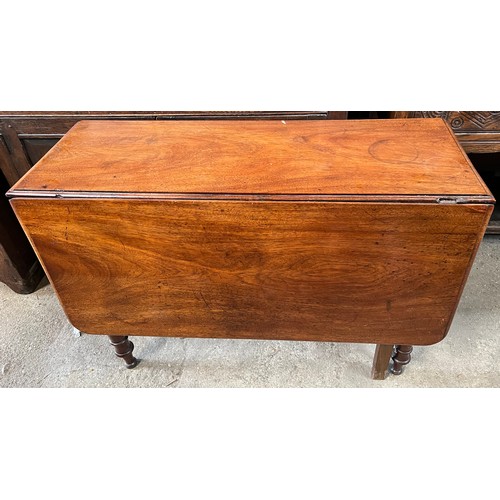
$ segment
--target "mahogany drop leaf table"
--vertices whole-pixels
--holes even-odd
[[[80,121],[8,192],[13,207],[54,288],[71,323],[84,333],[109,335],[116,352],[130,368],[137,365],[129,335],[377,343],[372,376],[383,379],[393,357],[392,372],[398,374],[409,360],[413,345],[434,345],[446,336],[495,201],[443,119],[398,120],[322,121],[208,121],[198,122]]]

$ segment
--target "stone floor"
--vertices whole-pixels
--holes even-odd
[[[370,375],[374,345],[355,344],[273,341],[134,337],[135,355],[142,360],[137,368],[129,370],[113,354],[106,337],[89,335],[76,337],[58,302],[51,286],[44,281],[38,291],[29,295],[17,295],[0,282],[0,387],[500,387],[500,237],[488,236],[482,243],[449,334],[443,342],[433,346],[415,348],[412,362],[400,377],[391,375],[384,381],[372,381]]]

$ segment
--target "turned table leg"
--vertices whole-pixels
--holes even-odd
[[[132,368],[137,367],[138,361],[132,354],[134,347],[133,342],[129,341],[127,336],[113,336],[109,335],[110,343],[115,349],[115,354],[124,360],[127,368]]]
[[[394,347],[393,345],[387,345],[377,344],[373,361],[372,372],[371,377],[375,380],[384,380],[388,369],[388,367]]]
[[[394,354],[392,358],[393,360],[393,365],[391,369],[391,372],[396,375],[401,374],[403,370],[403,366],[407,365],[411,359],[411,353],[414,348],[410,345],[396,345]]]

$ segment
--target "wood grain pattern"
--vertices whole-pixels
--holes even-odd
[[[163,193],[289,194],[394,195],[491,195],[464,154],[458,149],[442,119],[422,120],[288,121],[84,121],[80,122],[31,170],[30,175],[17,183],[10,194],[22,195],[23,190],[72,192]]]
[[[14,165],[20,177],[29,171],[32,165],[31,165],[13,124],[11,120],[3,119],[5,120],[0,120],[0,134],[4,141],[8,149]]]
[[[467,153],[496,153],[500,152],[500,132],[496,132],[492,133],[464,133],[456,134],[462,146]]]
[[[464,148],[467,153],[485,153],[500,152],[500,112],[490,111],[400,111],[396,112],[391,112],[390,116],[397,119],[406,118],[432,118],[441,117],[448,123]]]
[[[486,111],[468,111],[464,112],[456,111],[398,111],[389,113],[389,117],[396,119],[410,118],[408,119],[421,118],[435,119],[437,117],[443,118],[449,125],[464,151],[469,154],[483,154],[500,153],[500,112]],[[493,214],[485,234],[500,234],[500,225],[498,221],[498,207]],[[495,184],[490,184],[491,190],[495,191]]]
[[[178,111],[149,111],[143,112],[137,111],[133,112],[127,111],[120,112],[114,111],[66,111],[56,112],[52,111],[36,112],[0,112],[0,122],[7,119],[14,125],[19,137],[30,138],[45,136],[56,136],[61,137],[80,120],[165,120],[169,121],[176,120],[245,120],[249,119],[260,120],[267,120],[271,119],[280,120],[309,119],[313,120],[320,119],[347,119],[347,112],[307,111],[234,111],[230,112],[218,111],[192,111],[188,112]]]
[[[151,112],[109,111],[64,111],[60,112],[0,111],[0,169],[11,187],[73,126],[80,120],[157,120],[256,119],[347,119],[347,112],[305,111],[281,111],[275,112],[243,111],[221,112],[214,111],[202,112],[175,112],[155,111]],[[12,235],[6,236],[0,232],[1,257],[0,268],[0,280],[16,291],[21,290],[25,293],[31,293],[43,275],[43,271],[30,248],[24,235],[17,224],[11,224],[6,220],[13,217],[11,208],[7,205],[6,210],[8,214],[4,220],[3,212],[0,212],[0,224],[5,232],[7,226]],[[19,251],[14,248],[12,256],[8,251],[9,246],[4,244],[6,239],[23,241],[22,247]],[[31,270],[25,275],[19,267],[18,257],[25,252],[24,248],[28,248],[27,259],[21,266]]]
[[[12,203],[48,274],[71,322],[81,331],[98,334],[310,340],[424,345],[438,342],[446,335],[463,286],[493,206],[489,205],[441,205],[362,203],[177,201],[32,199],[13,198]]]
[[[388,366],[394,349],[394,345],[383,345],[377,344],[375,352],[373,362],[371,375],[372,379],[377,380],[384,380],[388,371]]]

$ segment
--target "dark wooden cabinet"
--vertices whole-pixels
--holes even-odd
[[[0,161],[2,197],[9,187],[13,185],[62,138],[71,127],[81,120],[188,120],[219,119],[274,119],[281,120],[304,119],[347,119],[347,112],[310,111],[288,112],[281,111],[251,112],[240,111],[226,112],[177,112],[151,111],[149,112],[0,112]],[[2,199],[0,206],[0,280],[19,293],[31,293],[43,276],[43,272],[31,247],[9,205]]]
[[[9,204],[7,198],[3,195],[9,187],[5,179],[0,174],[0,185],[2,192],[0,199],[0,279],[17,293],[31,293],[37,285],[43,276],[43,270],[39,264],[35,254]]]

